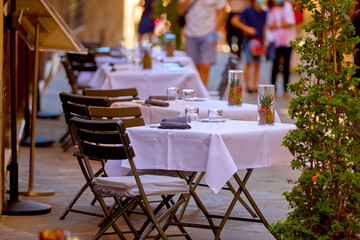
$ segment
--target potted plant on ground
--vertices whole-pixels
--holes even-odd
[[[311,21],[303,26],[305,35],[296,39],[292,44],[296,52],[301,54],[300,62],[296,70],[300,77],[298,82],[290,84],[289,88],[296,97],[291,100],[289,106],[289,116],[296,120],[297,129],[292,131],[284,138],[283,145],[289,148],[294,157],[291,167],[301,171],[301,176],[295,181],[292,190],[284,193],[291,209],[286,219],[272,225],[271,230],[279,235],[281,239],[325,239],[360,239],[360,134],[353,125],[360,122],[360,101],[359,91],[356,87],[359,83],[359,79],[351,77],[355,71],[355,66],[346,60],[345,56],[353,52],[353,46],[359,39],[354,36],[353,27],[345,13],[353,8],[354,2],[350,0],[294,0],[300,10],[308,10],[311,14]]]

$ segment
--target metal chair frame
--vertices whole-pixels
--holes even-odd
[[[135,230],[132,226],[130,229],[136,239],[146,239],[155,228],[158,232],[155,238],[159,238],[168,239],[168,235],[165,234],[166,229],[171,225],[177,225],[182,233],[180,234],[187,239],[191,239],[182,226],[179,226],[175,214],[178,208],[185,202],[187,197],[189,197],[189,193],[181,194],[178,200],[171,206],[169,202],[175,194],[166,189],[167,197],[163,196],[163,200],[168,209],[158,217],[154,216],[158,213],[152,210],[148,199],[133,160],[135,154],[130,144],[130,139],[126,133],[124,124],[121,120],[117,121],[110,121],[88,120],[77,118],[70,119],[71,127],[78,143],[79,149],[85,161],[87,170],[91,178],[94,179],[95,175],[93,171],[89,160],[92,158],[99,159],[108,159],[124,161],[128,161],[130,165],[139,193],[139,194],[132,197],[126,197],[122,196],[121,201],[116,193],[107,193],[114,198],[118,204],[110,212],[106,206],[102,196],[99,192],[91,188],[100,204],[106,217],[94,239],[98,239],[106,232],[108,228],[112,226],[120,239],[126,239],[123,232],[120,231],[115,222],[118,218],[122,216],[126,218],[127,211],[132,208],[135,204],[139,205],[147,217],[147,220],[140,231]],[[160,222],[167,220],[162,228]],[[153,224],[146,228],[149,222]],[[111,186],[111,182],[106,184]]]
[[[108,106],[110,101],[105,97],[91,97],[63,92],[59,94],[63,109],[66,123],[69,127],[69,119],[75,116],[86,119],[89,119],[90,117],[88,110],[88,105],[101,106]],[[82,194],[89,188],[91,183],[91,179],[86,170],[84,162],[82,156],[78,154],[74,154],[78,161],[81,170],[86,181],[82,188],[77,192],[73,198],[69,203],[60,217],[60,220],[64,220],[69,212],[74,212],[89,215],[100,217],[103,217],[103,215],[95,214],[93,213],[75,209],[73,207]],[[74,147],[77,143],[75,137],[71,133],[69,128],[68,134],[70,137],[70,145]],[[101,162],[102,167],[97,171],[96,176],[98,176],[104,173],[104,169],[105,163],[103,160],[96,160]],[[91,204],[94,205],[95,203],[95,197]]]

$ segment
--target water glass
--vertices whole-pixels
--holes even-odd
[[[195,90],[191,89],[184,89],[182,90],[183,98],[186,101],[190,101],[194,100],[195,94]]]
[[[198,120],[199,120],[199,108],[197,107],[188,107],[186,108],[185,109],[185,114],[187,122],[188,123],[192,125],[193,126],[195,126],[196,125]]]
[[[220,128],[222,120],[223,110],[221,109],[210,109],[208,110],[208,114],[209,124],[210,128]]]
[[[273,125],[275,121],[274,120],[275,115],[274,114],[274,106],[275,86],[273,85],[258,85],[258,97],[257,95],[258,101],[258,110],[258,124],[261,125]]]
[[[167,96],[169,101],[172,100],[177,101],[179,97],[179,88],[175,87],[170,87],[168,88],[167,89]]]
[[[176,35],[174,34],[166,33],[164,37],[164,45],[166,52],[166,56],[169,57],[173,57],[174,55],[174,51],[176,47]]]

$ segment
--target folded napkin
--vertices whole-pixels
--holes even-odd
[[[187,120],[185,116],[182,117],[170,118],[162,119],[161,122],[167,122],[182,123],[187,123],[186,119]],[[191,122],[191,118],[189,116],[188,119],[189,121],[188,122]]]
[[[185,123],[169,122],[161,122],[159,127],[157,128],[164,129],[191,129],[191,126],[190,125]]]
[[[149,99],[158,100],[164,100],[162,101],[171,100],[175,100],[175,98],[173,97],[164,96],[158,95],[160,96],[149,96]]]
[[[145,104],[150,105],[158,106],[167,107],[169,106],[169,103],[167,102],[165,102],[157,100],[147,99],[146,101],[145,99]]]

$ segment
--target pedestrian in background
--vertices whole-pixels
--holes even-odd
[[[242,13],[245,9],[245,8],[249,6],[249,0],[228,0],[229,5],[231,9],[231,10],[228,17],[226,27],[227,25],[227,32],[226,39],[230,47],[232,53],[236,55],[237,57],[241,58],[241,51],[242,47],[243,35],[242,30],[236,27],[231,24],[231,18],[235,15]]]
[[[243,44],[243,49],[246,57],[245,62],[244,70],[245,86],[248,93],[252,93],[257,92],[257,88],[259,77],[260,64],[261,56],[263,52],[265,35],[266,13],[261,7],[261,4],[265,1],[261,0],[251,0],[251,6],[247,7],[243,12],[243,13],[233,16],[231,20],[231,24],[242,30],[244,35]],[[250,86],[250,70],[253,69],[252,76],[252,86]]]
[[[148,34],[148,38],[151,43],[153,39],[153,34],[155,26],[154,21],[151,16],[153,14],[152,3],[153,5],[153,0],[143,0],[141,1],[140,2],[140,6],[141,5],[143,9],[141,18],[139,23],[138,32],[138,39],[140,42],[143,38],[144,34]]]
[[[275,40],[275,59],[273,63],[271,78],[271,83],[276,85],[276,81],[278,72],[279,72],[280,62],[282,62],[283,81],[284,91],[283,97],[290,100],[290,96],[287,90],[287,86],[289,82],[290,68],[290,61],[292,50],[292,48],[289,42],[296,38],[296,30],[295,25],[296,25],[294,13],[292,5],[288,2],[284,2],[283,0],[269,0],[268,5],[269,9],[267,17],[267,23],[268,27],[273,33]]]
[[[187,11],[185,18],[186,22],[185,27],[186,43],[185,50],[188,56],[190,56],[196,65],[198,71],[205,86],[207,85],[209,73],[211,65],[215,63],[216,59],[216,43],[220,36],[219,31],[224,26],[225,8],[227,4],[227,0],[179,0],[179,11],[182,15]]]

